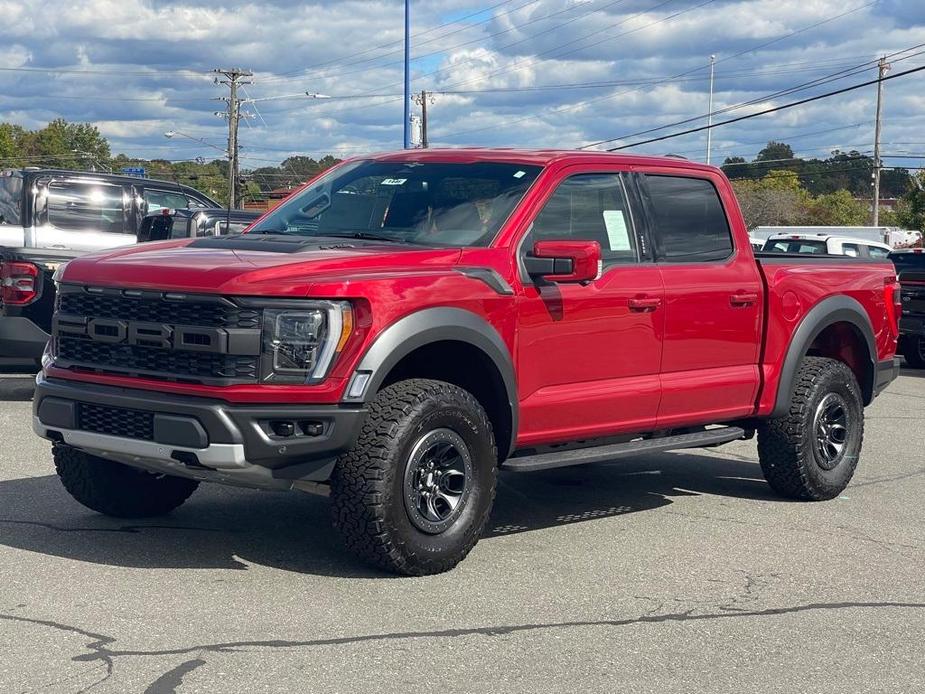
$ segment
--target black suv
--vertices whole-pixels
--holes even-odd
[[[904,356],[907,366],[918,369],[925,368],[925,249],[918,248],[893,251],[888,258],[894,263],[901,286],[902,313],[900,319],[900,341],[898,351]]]
[[[49,337],[54,299],[53,271],[63,262],[83,253],[134,243],[144,216],[166,208],[216,208],[218,203],[192,188],[174,182],[103,173],[28,168],[0,170],[0,357],[39,358]]]

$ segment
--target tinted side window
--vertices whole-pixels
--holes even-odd
[[[186,209],[189,201],[186,195],[176,192],[155,190],[151,189],[145,189],[144,194],[144,198],[147,205],[147,214],[153,214],[158,212],[162,209]]]
[[[600,244],[604,261],[636,260],[634,236],[629,208],[619,174],[581,174],[570,177],[561,183],[535,219],[532,231],[532,240],[593,240]]]
[[[656,238],[660,260],[667,262],[702,262],[723,260],[733,253],[733,246],[729,226],[718,193],[710,181],[703,179],[656,175],[646,175],[649,202],[654,217]]]
[[[21,224],[21,212],[23,181],[21,177],[17,176],[0,176],[0,223],[7,224]]]
[[[861,255],[859,247],[857,244],[843,243],[842,248],[843,254],[850,257],[858,257]]]
[[[48,187],[47,215],[49,223],[56,228],[66,230],[94,230],[115,233],[126,233],[122,187],[89,182],[70,182],[52,181]]]
[[[889,257],[889,251],[875,246],[867,246],[871,258],[883,259]]]

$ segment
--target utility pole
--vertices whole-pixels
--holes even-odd
[[[878,68],[879,79],[877,87],[877,95],[874,150],[873,193],[873,227],[879,226],[879,208],[881,171],[880,146],[882,123],[883,80],[890,67],[884,56],[879,60]]]
[[[715,54],[710,56],[710,77],[708,119],[707,140],[706,163],[708,166],[711,162],[713,105],[714,99],[714,85],[715,63],[716,57]]]
[[[240,107],[241,103],[237,91],[239,86],[252,83],[243,79],[253,76],[251,71],[239,68],[220,68],[212,71],[226,79],[216,79],[216,83],[228,85],[230,92],[229,97],[221,99],[227,101],[227,110],[225,114],[228,120],[229,129],[228,138],[228,159],[229,163],[228,182],[228,197],[229,209],[238,205],[237,185],[239,168],[238,145],[238,127],[241,116]]]
[[[420,94],[414,97],[414,101],[421,106],[421,148],[428,149],[428,139],[427,128],[428,124],[427,107],[427,100],[429,96],[433,103],[433,95],[428,95],[427,90],[422,90]]]

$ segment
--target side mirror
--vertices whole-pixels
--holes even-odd
[[[549,282],[568,283],[591,282],[600,276],[602,268],[602,258],[600,244],[595,241],[536,241],[531,254],[524,257],[524,265],[529,275],[534,278],[539,278]]]

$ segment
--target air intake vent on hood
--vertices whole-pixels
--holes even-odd
[[[318,237],[310,237],[274,234],[265,234],[249,233],[245,234],[200,238],[189,244],[187,248],[207,248],[233,250],[260,251],[278,253],[295,253],[308,250],[316,250],[354,248],[356,244],[346,243],[325,243]]]

